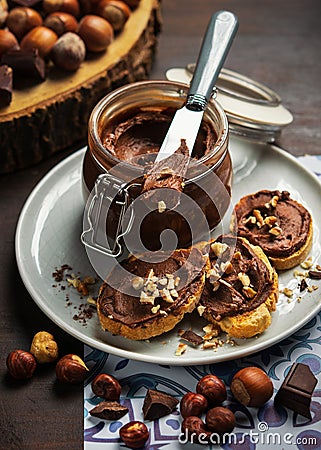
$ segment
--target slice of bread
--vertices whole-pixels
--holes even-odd
[[[261,246],[263,250],[277,270],[283,270],[292,268],[304,261],[307,257],[311,249],[313,237],[313,229],[312,218],[308,210],[300,203],[290,198],[290,194],[285,191],[277,191],[262,190],[255,193],[242,197],[235,206],[231,222],[231,228],[232,232],[249,240],[252,244]]]
[[[275,310],[278,297],[278,275],[271,265],[268,259],[260,247],[252,245],[244,238],[226,235],[220,237],[212,243],[209,255],[211,268],[207,269],[206,282],[200,301],[202,316],[233,338],[249,338],[261,333],[268,328],[271,323],[271,312]],[[218,257],[215,243],[226,245],[228,248]],[[218,275],[214,275],[217,269]],[[210,279],[214,277],[214,282]]]
[[[174,328],[183,318],[185,314],[193,311],[198,304],[205,282],[205,266],[207,260],[198,249],[191,249],[175,250],[172,255],[164,261],[155,261],[155,254],[150,261],[143,255],[136,257],[132,256],[121,266],[117,266],[102,286],[97,301],[97,310],[100,323],[103,329],[133,340],[142,340],[157,336]],[[149,281],[157,287],[158,293],[147,290]],[[173,290],[169,281],[173,276],[175,280],[175,286]],[[133,275],[138,283],[139,289],[133,287]],[[163,290],[165,288],[170,294],[166,296]],[[163,284],[167,280],[168,285]]]

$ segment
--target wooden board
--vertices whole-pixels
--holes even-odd
[[[139,7],[133,12],[120,35],[116,37],[114,41],[103,55],[92,55],[85,61],[77,72],[69,74],[54,68],[50,71],[46,80],[39,84],[14,90],[12,102],[9,106],[0,110],[0,173],[7,173],[33,164],[56,152],[85,139],[87,134],[87,124],[90,113],[96,102],[107,93],[119,86],[136,81],[146,79],[151,69],[161,23],[160,14],[160,0],[141,0]]]

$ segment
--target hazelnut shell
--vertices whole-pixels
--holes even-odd
[[[253,407],[259,407],[266,403],[273,395],[273,383],[266,373],[261,369],[257,367],[248,367],[242,369],[236,373],[233,377],[230,388],[233,395],[239,402],[246,406]]]

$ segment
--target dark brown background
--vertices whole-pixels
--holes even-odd
[[[296,156],[307,153],[321,154],[320,140],[321,136],[321,61],[320,54],[321,32],[321,0],[241,0],[228,0],[221,2],[214,0],[163,0],[163,28],[151,78],[163,78],[167,67],[182,66],[196,59],[203,34],[211,14],[220,9],[228,9],[238,14],[240,27],[225,67],[238,71],[268,85],[282,96],[284,104],[294,113],[294,121],[283,133],[279,143]],[[62,353],[72,352],[82,354],[83,345],[67,335],[51,323],[35,305],[21,282],[15,261],[14,246],[14,234],[19,213],[30,191],[50,168],[70,153],[74,149],[68,149],[38,166],[9,175],[2,176],[0,180],[0,326],[0,449],[63,449],[70,450],[83,448],[83,402],[82,387],[63,388],[56,384],[53,367],[45,367],[27,383],[14,382],[6,375],[5,360],[9,351],[17,348],[28,349],[34,333],[42,329],[52,332],[56,336]]]

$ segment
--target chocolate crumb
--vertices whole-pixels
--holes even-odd
[[[299,288],[300,292],[303,292],[308,286],[308,285],[305,279],[303,278],[300,283]]]
[[[95,407],[91,410],[89,412],[91,416],[97,417],[101,419],[108,420],[117,420],[124,416],[124,415],[128,413],[128,408],[115,401],[102,401]]]
[[[171,413],[176,407],[179,402],[176,398],[164,392],[156,390],[148,389],[144,402],[142,410],[145,420],[154,420],[165,416]]]
[[[179,337],[182,339],[190,343],[195,346],[197,346],[203,343],[203,338],[191,330],[186,330],[188,331],[184,331],[184,333]]]
[[[313,279],[321,279],[321,271],[315,270],[309,270],[308,273],[310,278]]]
[[[64,272],[67,270],[72,270],[72,269],[68,264],[64,264],[59,268],[55,268],[55,272],[52,273],[52,276],[56,282],[60,282],[63,281],[64,276]]]

